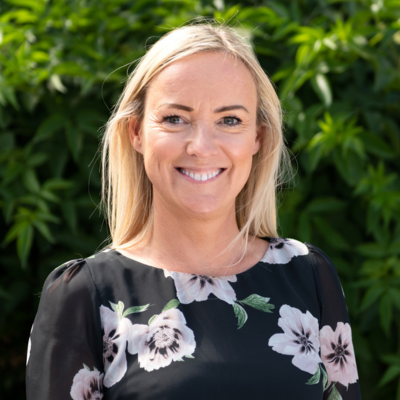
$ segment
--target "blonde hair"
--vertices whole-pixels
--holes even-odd
[[[113,248],[127,248],[135,246],[147,238],[151,231],[153,219],[152,200],[152,185],[145,172],[142,155],[134,150],[129,138],[129,120],[133,115],[140,124],[143,117],[146,92],[151,81],[163,68],[176,61],[199,52],[222,52],[244,63],[252,74],[257,88],[258,96],[257,123],[263,127],[262,143],[260,149],[253,157],[252,168],[248,180],[236,199],[236,217],[239,233],[233,243],[245,238],[246,248],[249,237],[277,237],[277,217],[276,190],[282,175],[280,167],[282,161],[288,161],[282,164],[289,166],[282,130],[282,115],[280,102],[269,79],[261,67],[249,43],[232,28],[222,24],[205,22],[175,29],[158,40],[140,61],[130,76],[106,126],[102,144],[102,176],[103,184],[102,199],[109,225]]]

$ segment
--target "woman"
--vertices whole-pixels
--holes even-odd
[[[151,48],[131,76],[107,126],[104,138],[104,194],[112,240],[111,247],[88,258],[65,263],[50,274],[45,284],[31,336],[27,368],[27,399],[294,399],[360,399],[358,379],[347,309],[335,268],[327,256],[314,246],[291,239],[278,238],[276,228],[275,191],[279,176],[278,167],[285,154],[281,126],[280,104],[272,86],[248,44],[228,27],[201,24],[180,28],[166,35]]]

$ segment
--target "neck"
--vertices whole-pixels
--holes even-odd
[[[239,233],[235,215],[235,205],[225,212],[218,215],[208,216],[201,216],[185,215],[180,211],[170,209],[164,204],[159,204],[155,198],[152,232],[144,248],[146,257],[151,260],[153,264],[177,271],[192,273],[202,273],[206,274],[216,270],[220,271],[240,260],[242,246],[236,245],[224,252]]]

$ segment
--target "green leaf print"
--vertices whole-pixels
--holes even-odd
[[[184,357],[192,359],[196,358],[195,357],[189,354],[185,355]]]
[[[322,370],[323,380],[323,390],[325,391],[328,387],[329,386],[328,382],[328,378],[327,373],[323,365],[321,364],[320,363],[321,372]]]
[[[238,328],[236,329],[240,329],[244,325],[248,318],[247,314],[244,308],[237,303],[234,303],[233,306],[235,314],[235,315],[238,319]]]
[[[184,359],[180,358],[175,361],[184,362]]]
[[[135,313],[143,312],[147,310],[150,304],[146,304],[148,305],[138,306],[134,306],[129,308],[123,313],[122,317],[125,317],[130,314]]]
[[[112,308],[117,314],[120,320],[121,319],[123,318],[124,303],[120,301],[119,300],[118,304],[115,304],[110,301],[109,302]]]
[[[159,315],[157,314],[153,315],[150,319],[149,318],[148,325],[150,325],[154,319]]]
[[[179,300],[175,299],[174,299],[170,301],[165,305],[165,306],[162,311],[162,312],[166,311],[170,309],[177,308],[180,304]]]
[[[339,392],[335,386],[336,385],[333,385],[331,391],[329,395],[328,400],[343,400],[342,397]]]
[[[83,363],[84,368],[89,371],[90,371],[90,368],[86,365]]]
[[[321,370],[319,364],[317,370],[315,373],[309,380],[306,384],[309,385],[318,384],[320,380]]]
[[[254,308],[265,312],[272,313],[272,311],[270,311],[276,307],[272,304],[268,304],[270,298],[263,297],[259,295],[255,294],[253,294],[249,296],[245,299],[238,302],[245,304]]]

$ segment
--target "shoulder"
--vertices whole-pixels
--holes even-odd
[[[50,297],[54,298],[62,294],[63,297],[69,297],[79,293],[81,294],[85,292],[96,291],[96,286],[92,272],[103,265],[108,265],[114,256],[111,254],[116,252],[108,250],[104,250],[88,257],[70,260],[56,267],[47,277],[43,286],[43,289],[41,297]]]

